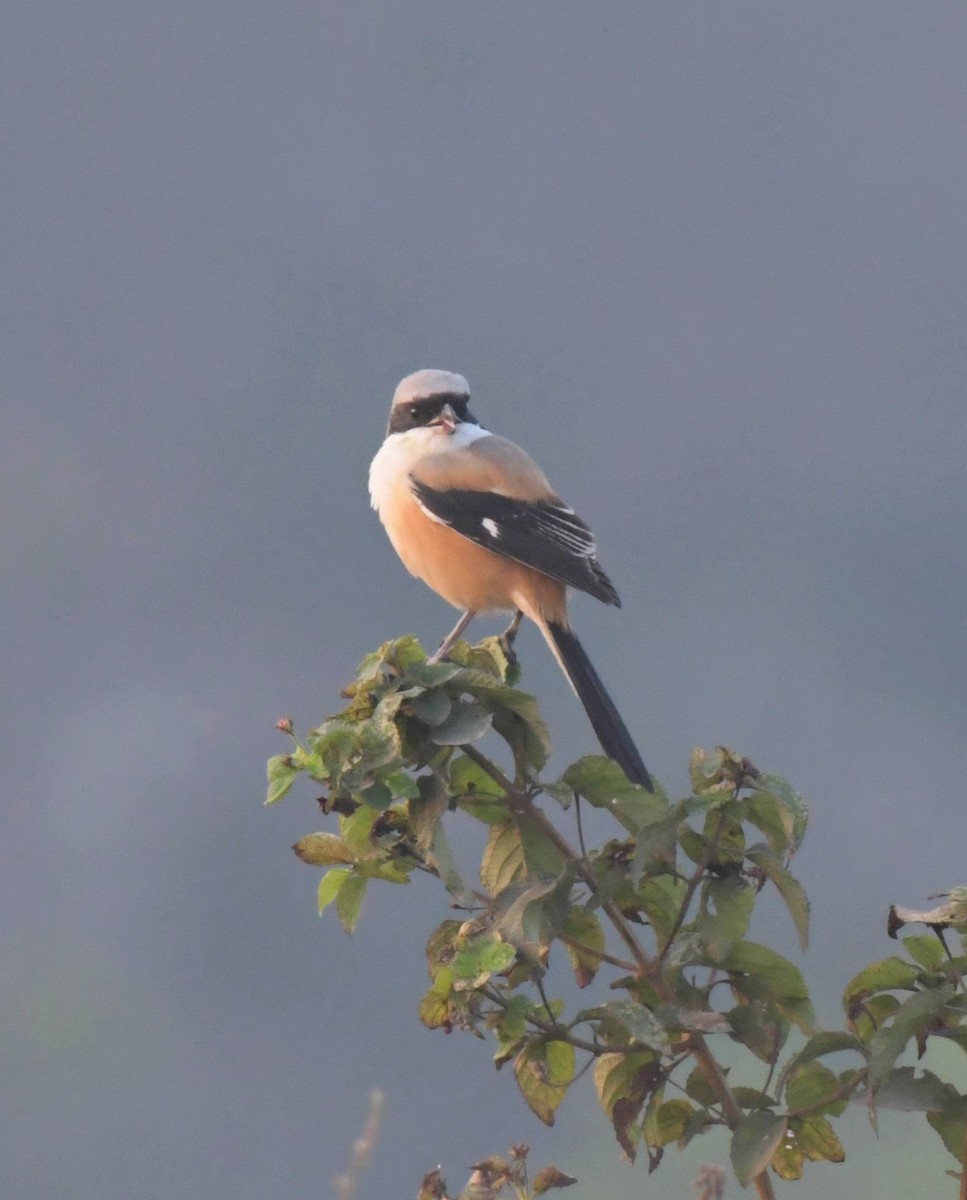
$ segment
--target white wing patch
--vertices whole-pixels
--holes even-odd
[[[542,522],[545,534],[561,545],[565,549],[579,557],[593,559],[596,554],[596,545],[590,532],[570,507],[560,505],[544,508],[542,515]]]
[[[428,517],[447,526],[465,538],[499,555],[518,562],[567,585],[578,588],[610,604],[619,604],[615,589],[597,562],[594,539],[588,528],[572,510],[560,502],[534,502],[507,496],[495,491],[452,488],[437,490],[411,476],[410,487],[417,502]]]

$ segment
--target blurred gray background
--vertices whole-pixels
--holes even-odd
[[[313,912],[317,874],[291,856],[290,843],[320,823],[308,789],[263,810],[264,759],[286,745],[272,723],[285,712],[304,730],[334,710],[359,657],[390,636],[413,630],[434,644],[454,615],[399,565],[368,507],[365,478],[397,379],[423,365],[466,373],[482,421],[524,443],[591,526],[625,604],[620,614],[579,597],[574,619],[653,767],[672,795],[684,792],[689,748],[724,742],[786,776],[811,799],[815,820],[796,867],[815,900],[814,946],[803,961],[825,1022],[838,1023],[840,989],[859,965],[890,953],[885,910],[964,880],[967,443],[967,15],[960,2],[639,3],[195,0],[14,4],[3,22],[2,528],[4,537],[3,1076],[0,1195],[18,1198],[323,1197],[347,1159],[374,1085],[389,1097],[379,1145],[361,1197],[413,1196],[420,1175],[441,1160],[455,1185],[475,1159],[522,1139],[583,1180],[576,1197],[685,1196],[700,1159],[725,1160],[724,1142],[703,1141],[662,1179],[622,1164],[587,1080],[543,1133],[480,1042],[426,1033],[417,1022],[424,936],[445,913],[431,886],[372,894],[354,940]],[[847,1132],[848,1165],[812,1171],[809,1196],[947,1194],[952,1161],[918,1118],[886,1118],[878,1144],[859,1115]],[[533,630],[521,639],[526,687],[540,695],[556,739],[555,766],[595,747],[582,713]],[[788,923],[779,912],[763,932],[792,953]]]

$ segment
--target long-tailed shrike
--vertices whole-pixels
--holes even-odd
[[[483,429],[469,411],[469,387],[463,376],[442,370],[421,370],[404,378],[395,391],[386,438],[372,462],[369,477],[370,498],[404,566],[464,614],[433,657],[442,659],[477,612],[514,611],[513,633],[524,614],[537,624],[583,705],[605,753],[623,768],[629,779],[652,791],[652,781],[628,730],[572,628],[567,613],[567,587],[577,588],[611,605],[621,605],[616,591],[598,562],[591,531],[557,495],[536,463],[516,445]]]

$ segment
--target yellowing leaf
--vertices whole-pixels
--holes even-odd
[[[326,866],[339,863],[352,864],[356,857],[340,836],[322,832],[305,835],[293,847],[295,854],[301,861],[314,866]]]
[[[554,1113],[563,1100],[574,1073],[575,1058],[573,1047],[563,1041],[535,1041],[529,1043],[517,1056],[514,1061],[515,1076],[521,1092],[528,1105],[543,1123],[549,1126],[554,1125]]]
[[[527,871],[522,840],[516,823],[508,822],[491,826],[486,847],[481,860],[480,877],[485,888],[495,896],[515,882],[526,877]]]
[[[573,907],[568,910],[561,933],[566,937],[565,948],[579,987],[584,988],[592,982],[601,964],[600,953],[604,951],[606,942],[604,930],[597,915],[581,908]]]

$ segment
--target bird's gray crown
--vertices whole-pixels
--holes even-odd
[[[421,369],[407,376],[399,383],[394,394],[393,406],[411,403],[431,396],[444,395],[469,396],[469,386],[467,381],[462,375],[441,369]]]

